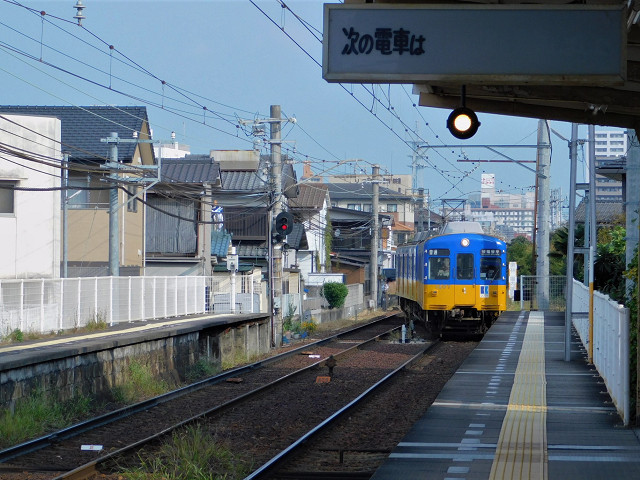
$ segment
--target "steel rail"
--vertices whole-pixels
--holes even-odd
[[[269,478],[277,467],[283,463],[295,453],[297,449],[313,436],[334,422],[345,413],[356,406],[362,401],[396,375],[422,357],[427,352],[440,342],[436,340],[426,345],[424,349],[395,369],[365,391],[349,403],[299,438],[289,446],[264,464],[243,480],[264,480]]]
[[[307,366],[289,373],[273,381],[225,402],[210,409],[199,413],[187,419],[181,421],[150,436],[123,447],[56,477],[52,480],[80,480],[87,479],[97,471],[99,466],[115,458],[169,434],[179,428],[212,415],[216,414],[283,382],[317,367],[327,360],[322,359]],[[250,370],[257,369],[256,365],[261,365],[277,362],[273,359],[282,359],[308,349],[314,346],[332,342],[366,328],[389,319],[396,315],[389,315],[347,331],[339,333],[318,341],[306,344],[300,347],[248,366],[229,371],[225,378]],[[395,326],[368,339],[360,341],[346,349],[333,355],[338,358],[372,342],[401,328],[400,326]],[[161,402],[155,402],[150,408]]]
[[[214,376],[137,403],[64,428],[38,438],[24,442],[0,451],[0,465],[12,459],[47,447],[60,440],[65,440],[85,432],[122,419],[133,414],[148,410],[159,404],[167,402],[184,395],[224,381],[229,378],[258,369],[262,367],[279,361],[314,346],[319,346],[339,339],[399,315],[396,313],[377,318],[372,321],[354,328],[301,346],[248,365],[229,370]]]

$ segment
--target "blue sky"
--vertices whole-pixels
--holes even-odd
[[[496,188],[515,193],[529,191],[535,182],[533,173],[516,164],[458,162],[465,156],[471,159],[500,159],[498,155],[487,150],[462,145],[491,145],[536,144],[538,120],[480,114],[481,130],[471,139],[463,142],[452,137],[444,126],[450,111],[414,106],[418,99],[410,85],[342,85],[324,82],[321,73],[322,2],[313,0],[288,0],[284,9],[279,0],[125,1],[85,0],[83,28],[74,25],[75,1],[0,1],[0,104],[63,105],[146,105],[156,140],[169,137],[174,130],[178,140],[191,146],[192,153],[207,153],[212,149],[252,149],[253,138],[237,121],[269,117],[269,105],[280,104],[284,115],[297,119],[297,123],[283,125],[284,150],[295,158],[300,172],[302,162],[309,159],[314,170],[341,173],[372,169],[371,164],[379,164],[384,173],[411,174],[411,150],[406,142],[418,139],[424,145],[453,145],[427,151],[429,167],[420,170],[420,181],[437,204],[441,198],[462,198],[480,189],[480,174],[496,173]],[[568,195],[568,144],[553,134],[552,187],[562,187],[564,196]],[[535,159],[535,149],[503,149],[503,153],[515,159]],[[571,125],[552,121],[551,128],[569,139]],[[31,12],[14,4],[19,2],[35,10]],[[580,138],[586,137],[587,127],[580,127]],[[339,165],[338,161],[360,159]]]

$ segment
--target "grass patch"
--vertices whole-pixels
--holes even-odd
[[[192,383],[205,378],[213,376],[220,373],[220,367],[216,364],[206,359],[201,359],[189,367],[186,377],[187,382]]]
[[[59,402],[43,392],[39,391],[34,393],[24,400],[17,402],[13,413],[7,410],[0,411],[0,448],[5,448],[42,435],[48,432],[63,428],[70,425],[79,418],[87,417],[91,410],[91,400],[84,396],[78,396],[71,400],[64,402]]]
[[[234,354],[231,356],[226,356],[222,361],[222,370],[226,370],[231,369],[238,366],[250,363],[255,360],[256,356],[251,356],[246,353],[239,350],[234,350]]]
[[[24,332],[23,333],[20,329],[16,329],[14,330],[3,337],[2,340],[3,343],[19,343],[23,341],[24,341],[25,337]]]
[[[106,330],[109,326],[107,322],[103,319],[99,317],[97,319],[93,319],[89,321],[85,327],[83,327],[83,330],[88,331],[88,332]]]
[[[133,360],[128,367],[125,382],[121,385],[114,387],[111,392],[114,400],[119,403],[126,404],[136,403],[145,399],[162,394],[170,390],[170,386],[165,381],[155,378],[151,371],[149,365],[144,363],[139,360]]]
[[[140,466],[120,472],[127,480],[233,480],[245,478],[252,470],[251,465],[233,454],[227,447],[218,443],[215,438],[199,426],[187,428],[173,434],[171,440],[162,445],[157,451],[140,455]]]

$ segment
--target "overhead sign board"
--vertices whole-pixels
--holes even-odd
[[[440,5],[324,4],[323,78],[332,82],[377,83],[431,81],[490,83],[578,84],[582,85],[622,84],[626,77],[626,27],[624,11],[620,6],[551,5]]]

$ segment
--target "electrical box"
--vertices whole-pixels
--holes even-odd
[[[238,270],[238,255],[236,254],[230,254],[228,255],[227,256],[227,270],[234,272]]]

